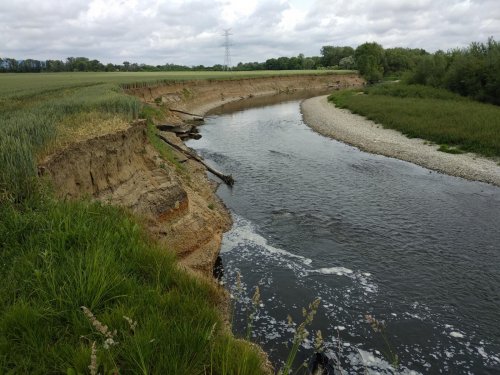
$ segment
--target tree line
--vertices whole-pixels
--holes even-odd
[[[399,78],[408,84],[421,84],[446,89],[475,100],[500,105],[500,43],[490,37],[486,43],[474,42],[465,48],[457,48],[445,52],[440,50],[431,54],[423,50],[419,50],[399,48],[385,49],[377,43],[365,43],[357,48],[354,53],[355,66],[368,82],[373,83],[378,82],[387,77]]]
[[[366,42],[355,48],[348,46],[322,46],[319,56],[306,57],[302,53],[297,56],[272,58],[262,62],[240,62],[230,69],[238,71],[273,70],[347,69],[356,69],[371,84],[390,78],[403,80],[407,83],[429,85],[435,87],[444,88],[473,99],[500,105],[500,44],[491,37],[486,43],[474,42],[465,48],[429,53],[423,49],[397,48],[384,48],[376,42]],[[57,60],[48,60],[42,61],[30,59],[20,60],[9,58],[0,58],[0,72],[70,72],[129,71],[133,72],[148,71],[221,71],[226,68],[220,64],[207,67],[203,65],[189,66],[168,63],[156,66],[125,61],[121,64],[104,64],[97,60],[91,60],[85,57],[68,57],[65,61]]]

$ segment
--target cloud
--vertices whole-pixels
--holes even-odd
[[[500,37],[500,8],[496,0],[415,0],[411,1],[389,0],[317,0],[313,2],[302,0],[217,0],[213,1],[193,0],[47,0],[40,2],[19,0],[0,3],[0,31],[3,41],[0,50],[0,56],[43,59],[54,58],[64,59],[69,56],[84,56],[106,62],[120,63],[125,60],[153,64],[176,63],[190,65],[211,65],[224,62],[223,29],[232,29],[232,61],[262,61],[277,56],[318,55],[322,45],[350,45],[354,47],[366,41],[377,41],[385,47],[405,46],[415,48],[424,48],[431,51],[465,46],[473,41],[485,41],[489,36]]]

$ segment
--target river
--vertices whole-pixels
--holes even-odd
[[[309,338],[301,348],[296,363],[300,364],[313,354],[313,341],[317,330],[321,330],[327,354],[338,361],[345,373],[394,373],[389,361],[397,353],[400,373],[500,374],[500,188],[437,173],[403,161],[362,152],[355,148],[317,134],[303,123],[298,100],[288,102],[227,113],[207,118],[205,125],[200,127],[202,139],[187,142],[210,163],[223,171],[232,173],[236,181],[234,187],[219,186],[218,193],[232,213],[234,225],[224,237],[221,253],[223,268],[223,281],[232,294],[234,306],[233,324],[236,335],[245,336],[255,287],[259,286],[262,301],[252,324],[252,340],[262,345],[278,369],[287,356],[294,331],[287,321],[288,314],[299,324],[302,320],[302,308],[318,297],[322,301],[310,329]],[[367,314],[385,323],[383,333],[374,331],[366,319]]]

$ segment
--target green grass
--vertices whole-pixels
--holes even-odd
[[[155,120],[159,120],[163,117],[163,113],[158,109],[145,105],[142,109],[140,114],[140,118],[146,119],[147,125],[147,133],[148,139],[155,149],[159,152],[163,159],[169,162],[179,171],[183,172],[185,169],[183,165],[176,159],[175,154],[172,148],[168,146],[159,138],[157,136],[158,131],[155,125]]]
[[[54,373],[89,374],[94,341],[96,346],[96,360],[100,373],[110,373],[117,369],[122,373],[162,374],[263,374],[261,355],[249,344],[233,338],[224,327],[218,307],[221,295],[212,284],[191,277],[184,271],[179,270],[173,253],[160,247],[149,238],[139,222],[124,210],[91,202],[59,202],[52,199],[43,182],[37,178],[37,159],[61,138],[94,135],[137,118],[142,106],[138,99],[125,94],[120,83],[143,79],[159,80],[158,75],[144,74],[90,74],[0,75],[0,255],[2,260],[0,276],[0,374],[43,374]],[[148,138],[168,162],[177,163],[171,151],[157,140],[152,119],[160,114],[145,106],[141,113],[148,121]],[[108,326],[118,344],[104,349],[105,338],[84,315],[80,306],[88,307],[98,320]],[[137,327],[132,330],[124,315],[137,322]],[[109,123],[109,129],[88,129]]]
[[[447,145],[447,150],[452,152],[469,151],[487,156],[500,157],[500,107],[473,101],[454,94],[446,90],[416,85],[407,85],[399,83],[389,84],[374,86],[366,90],[365,94],[354,91],[345,91],[332,94],[329,99],[338,106],[364,116],[388,128],[395,129],[410,137],[422,138],[438,144]]]
[[[105,84],[70,88],[65,88],[48,92],[41,92],[37,95],[30,94],[25,97],[4,98],[0,102],[0,196],[9,196],[13,199],[18,201],[33,194],[36,176],[36,157],[41,151],[58,137],[59,129],[59,124],[67,122],[65,119],[84,114],[93,113],[96,118],[96,123],[111,115],[119,117],[123,122],[128,122],[137,117],[140,106],[138,99],[124,94],[120,88],[110,84]],[[76,129],[87,124],[72,124]]]
[[[0,74],[0,98],[24,96],[44,92],[58,91],[62,88],[73,88],[106,83],[123,86],[127,88],[147,86],[161,84],[168,82],[202,79],[230,79],[253,78],[270,76],[316,74],[351,74],[356,71],[342,70],[333,71],[329,70],[285,70],[281,71],[252,71],[230,72],[210,72],[200,71],[178,72],[97,72],[63,73],[12,73]]]
[[[5,202],[0,205],[0,249],[2,256],[0,300],[0,373],[44,374],[53,373],[65,373],[69,367],[77,373],[88,373],[92,343],[96,342],[98,364],[108,371],[117,368],[122,373],[163,374],[261,374],[261,359],[249,345],[226,334],[217,307],[219,294],[213,285],[191,277],[177,268],[173,254],[159,247],[145,236],[141,226],[123,210],[90,202],[66,203],[40,199],[20,206]],[[92,325],[82,312],[81,305],[89,308],[98,320],[117,333],[113,339],[119,343],[106,350],[103,346],[104,338]],[[133,331],[124,316],[138,323]]]

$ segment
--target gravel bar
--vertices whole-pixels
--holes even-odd
[[[370,120],[352,113],[348,110],[338,108],[327,100],[327,96],[320,96],[302,101],[301,109],[305,123],[314,130],[323,135],[349,144],[367,152],[378,154],[406,161],[437,171],[450,175],[464,178],[470,180],[486,182],[500,187],[500,166],[493,160],[472,153],[456,154],[451,154],[439,151],[437,145],[424,144],[425,140],[414,138],[408,138],[396,130],[386,129]]]

